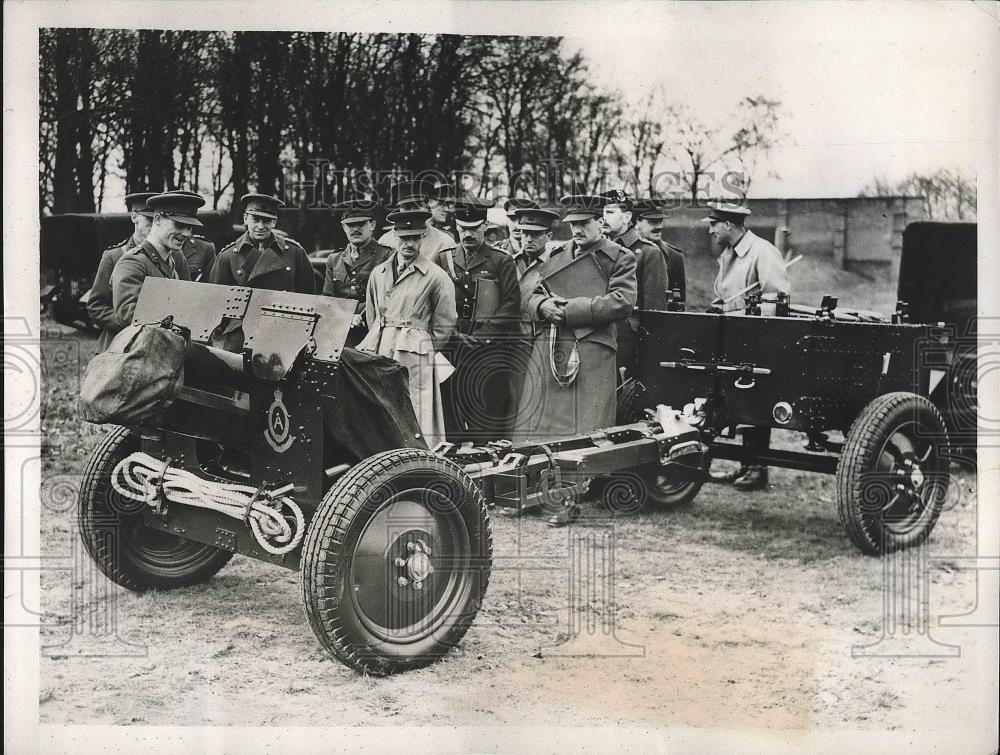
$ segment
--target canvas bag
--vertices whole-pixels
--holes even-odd
[[[80,404],[82,417],[87,421],[104,424],[137,425],[156,418],[174,401],[184,380],[184,360],[190,337],[189,329],[174,325],[172,316],[157,323],[129,325],[117,334],[106,351],[95,356],[87,366],[81,383]]]

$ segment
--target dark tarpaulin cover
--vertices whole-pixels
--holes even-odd
[[[408,387],[408,374],[406,368],[389,358],[370,354],[346,347],[342,352],[339,364],[336,397],[323,397],[322,406],[327,443],[338,447],[337,459],[351,464],[383,451],[405,447],[426,449],[427,445],[420,431],[410,398]]]

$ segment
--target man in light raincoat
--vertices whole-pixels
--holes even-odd
[[[366,319],[370,330],[357,348],[392,358],[408,369],[411,402],[425,440],[430,449],[446,439],[440,384],[447,376],[448,366],[437,356],[455,329],[457,320],[454,285],[446,272],[432,261],[420,255],[421,244],[427,231],[427,222],[431,216],[428,211],[396,211],[387,218],[392,223],[399,245],[395,253],[371,272],[366,293]]]

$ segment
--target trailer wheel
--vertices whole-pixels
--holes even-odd
[[[895,392],[874,398],[856,418],[847,436],[836,474],[839,518],[850,540],[865,554],[878,555],[920,543],[928,537],[940,514],[949,483],[947,430],[940,413],[928,399],[908,392]]]
[[[151,589],[169,589],[203,582],[219,571],[233,557],[231,552],[147,527],[143,524],[142,505],[120,495],[112,487],[111,476],[117,464],[127,456],[140,448],[138,437],[126,428],[116,427],[98,444],[87,465],[78,501],[78,520],[81,537],[87,551],[102,573],[116,583],[130,590],[140,592]]]
[[[646,500],[656,505],[665,508],[676,508],[688,504],[697,496],[701,489],[704,481],[699,479],[690,479],[690,475],[683,475],[663,467],[657,466],[643,470],[642,478],[646,488]]]
[[[373,455],[344,474],[323,497],[307,532],[302,551],[302,588],[308,619],[321,645],[343,662],[362,673],[385,675],[425,666],[437,660],[458,644],[475,618],[488,585],[492,555],[492,531],[483,495],[461,468],[425,449],[400,449]]]

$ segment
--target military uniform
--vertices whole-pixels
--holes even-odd
[[[114,267],[111,277],[111,284],[115,319],[119,330],[131,324],[135,307],[144,281],[148,277],[175,279],[189,281],[190,277],[186,262],[172,253],[165,259],[160,254],[155,245],[147,239],[140,246],[123,253]],[[169,265],[172,260],[174,265]]]
[[[440,386],[442,377],[435,356],[448,342],[454,330],[457,318],[453,285],[445,271],[429,260],[422,259],[419,255],[403,271],[399,269],[399,252],[375,267],[369,279],[366,295],[366,316],[370,330],[357,348],[392,358],[407,368],[409,392],[415,414],[427,444],[431,448],[446,438]],[[402,233],[412,232],[429,218],[429,213],[417,211],[395,213],[388,217]]]
[[[291,238],[285,238],[272,234],[260,247],[245,233],[220,252],[211,271],[210,282],[215,284],[311,294],[315,293],[315,279],[311,264],[303,247]]]
[[[679,248],[668,243],[662,238],[662,221],[667,217],[662,210],[652,198],[634,200],[633,217],[637,219],[637,232],[640,228],[638,221],[660,221],[661,225],[655,236],[639,236],[645,241],[656,245],[661,251],[666,262],[667,284],[667,291],[675,293],[675,298],[681,301],[686,300],[686,278],[683,252]],[[650,233],[656,229],[650,227]]]
[[[665,311],[667,307],[667,297],[668,281],[666,260],[659,247],[640,238],[634,228],[631,227],[612,241],[632,251],[636,259],[637,296],[635,309],[626,322],[618,328],[617,335],[618,340],[617,365],[619,369],[624,368],[631,373],[634,369],[640,322],[640,311],[653,310]]]
[[[193,235],[185,244],[182,250],[191,276],[191,281],[202,281],[207,282],[216,257],[216,249],[214,244],[203,236]]]
[[[112,298],[115,318],[119,329],[130,325],[143,282],[148,277],[158,277],[190,280],[189,270],[181,250],[164,249],[164,254],[160,253],[159,245],[154,239],[159,220],[177,226],[202,226],[196,216],[197,210],[205,204],[205,200],[200,196],[191,192],[168,192],[147,197],[144,211],[153,215],[153,225],[145,241],[139,246],[123,254],[114,266],[111,277]]]
[[[87,310],[91,320],[101,328],[97,344],[98,353],[106,350],[111,341],[121,328],[115,316],[111,281],[112,273],[117,263],[127,252],[141,245],[134,235],[106,249],[102,254],[94,281],[89,293],[87,304]],[[175,266],[179,268],[184,259],[182,252],[172,251],[170,255],[174,258]]]
[[[512,344],[519,334],[520,295],[515,265],[511,257],[485,243],[470,251],[463,246],[437,254],[434,260],[448,275],[454,284],[458,318],[457,335],[446,352],[456,369],[455,375],[445,384],[446,427],[449,440],[453,442],[471,441],[482,442],[509,435],[511,414],[508,371]],[[492,283],[497,289],[497,308],[488,319],[478,322],[474,320],[477,288],[483,280]]]
[[[369,279],[373,269],[391,256],[394,250],[390,247],[382,246],[372,238],[369,242],[360,248],[349,245],[343,250],[329,255],[326,260],[326,269],[322,294],[342,298],[354,299],[358,301],[356,313],[365,314],[365,298]],[[361,328],[352,328],[346,345],[354,347],[364,336],[368,329],[363,322]]]
[[[565,307],[566,322],[557,326],[555,353],[564,359],[577,346],[580,365],[576,379],[568,386],[560,385],[553,376],[550,361],[550,324],[544,321],[540,313],[541,304],[551,296],[541,282],[523,307],[526,313],[540,327],[540,334],[535,338],[523,389],[520,394],[513,439],[515,444],[540,443],[613,425],[616,413],[616,329],[632,312],[636,299],[635,255],[629,250],[603,238],[578,248],[572,240],[554,249],[541,271],[543,277],[576,257],[591,254],[607,279],[606,294],[594,297],[570,297]],[[577,340],[572,328],[596,326],[594,331]]]
[[[676,293],[676,298],[680,301],[686,301],[686,277],[684,253],[681,249],[661,239],[655,241],[661,250],[666,260],[667,270],[668,290]]]
[[[512,436],[517,412],[517,405],[522,392],[535,338],[547,329],[547,324],[534,318],[527,310],[527,303],[542,280],[542,274],[551,254],[551,248],[546,246],[534,258],[522,249],[512,256],[518,281],[521,305],[519,317],[519,336],[514,344],[511,355],[509,388],[511,399],[508,423]],[[512,211],[521,230],[549,231],[553,223],[560,218],[557,213],[528,206]]]

